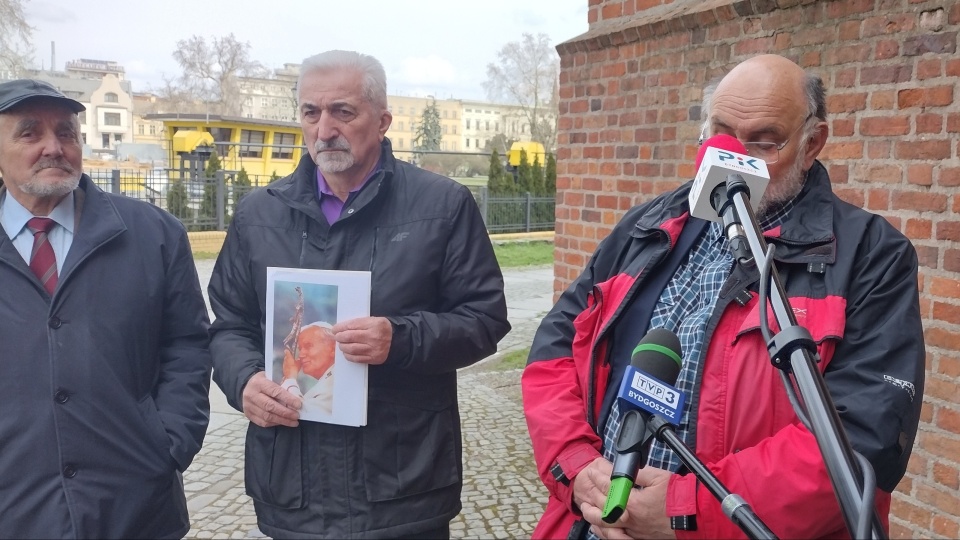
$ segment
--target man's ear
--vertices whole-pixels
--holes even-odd
[[[379,132],[379,137],[381,141],[384,137],[387,131],[392,123],[392,113],[388,110],[384,110],[381,115],[380,119]]]
[[[812,167],[813,163],[826,144],[829,132],[828,124],[824,121],[819,121],[815,127],[807,142],[804,157],[803,170],[808,170]]]

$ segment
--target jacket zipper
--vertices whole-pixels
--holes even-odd
[[[301,239],[301,247],[299,259],[299,267],[303,269],[305,262],[306,247],[307,235],[307,231],[303,229]]]
[[[369,271],[373,274],[375,267],[375,260],[377,252],[379,232],[379,227],[375,227],[373,241],[371,257],[369,267]]]

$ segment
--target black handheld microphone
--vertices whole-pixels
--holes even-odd
[[[603,522],[615,523],[623,513],[638,471],[644,466],[655,431],[647,425],[652,415],[658,414],[677,425],[682,412],[683,394],[673,387],[679,374],[682,362],[680,342],[675,333],[661,327],[647,333],[634,350],[617,397],[623,414],[615,445],[617,453],[614,461],[610,487],[602,515]]]

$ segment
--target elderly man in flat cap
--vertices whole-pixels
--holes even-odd
[[[16,80],[0,84],[0,289],[0,411],[0,538],[181,538],[190,530],[181,474],[199,451],[209,418],[208,390],[211,365],[207,336],[208,318],[184,226],[169,214],[150,204],[102,192],[82,171],[80,128],[77,113],[85,108],[43,81]]]

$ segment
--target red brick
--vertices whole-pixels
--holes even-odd
[[[849,113],[864,110],[866,106],[867,93],[847,93],[845,94],[836,94],[831,96],[827,95],[827,108],[829,113]]]
[[[869,165],[869,161],[856,166],[859,173],[860,166],[866,170],[862,177],[862,181],[892,184],[900,184],[903,178],[903,168],[899,165]]]
[[[951,133],[960,133],[960,113],[951,113],[947,115],[947,131]]]
[[[960,222],[956,221],[942,221],[937,224],[936,233],[936,238],[939,240],[956,241],[960,241]]]
[[[929,193],[910,191],[900,191],[895,193],[892,198],[893,202],[893,209],[898,210],[906,210],[925,211],[942,212],[946,211],[947,203],[947,195],[936,193]]]
[[[939,171],[939,176],[937,184],[944,187],[953,187],[960,186],[960,168],[955,167],[953,168],[941,168]]]
[[[943,126],[943,114],[926,113],[917,115],[916,120],[916,134],[937,134],[941,133]]]
[[[925,382],[925,397],[951,402],[960,391],[957,381],[936,375],[928,375]],[[960,449],[960,437],[952,433],[947,437],[938,437],[931,433],[930,442],[923,444],[924,448],[931,453],[944,456],[959,456],[960,452],[955,451],[949,452],[942,452],[953,448]],[[935,328],[928,330],[925,334],[926,345],[948,349],[956,350],[959,339],[955,333],[952,337],[942,336],[950,333]],[[946,345],[951,342],[954,346]]]
[[[946,249],[944,256],[944,269],[948,271],[956,272],[960,271],[960,250],[954,249]]]
[[[896,101],[896,94],[894,90],[879,90],[879,89],[872,92],[870,96],[870,105],[873,110],[890,110],[894,109]]]
[[[952,516],[947,516],[940,514],[935,514],[933,517],[931,529],[935,535],[945,538],[960,538],[960,523],[956,517]]]
[[[910,118],[907,116],[897,116],[893,117],[886,116],[882,117],[869,117],[860,119],[860,134],[866,136],[887,136],[904,135],[910,133]]]
[[[874,9],[874,0],[847,0],[842,2],[836,2],[827,4],[825,14],[829,19],[834,20],[842,19],[852,15],[870,12]]]
[[[834,120],[830,132],[832,136],[839,137],[844,137],[853,136],[855,123],[852,118],[840,118]]]
[[[850,142],[835,142],[827,144],[821,154],[821,159],[858,159],[863,157],[863,143],[858,141],[852,141]]]
[[[942,355],[939,360],[937,372],[949,378],[956,378],[960,377],[960,359]]]
[[[939,248],[932,246],[916,245],[915,247],[918,259],[918,264],[923,267],[934,269],[938,268],[939,252]],[[899,228],[899,223],[892,221],[897,218],[888,218],[887,218],[895,228]]]
[[[871,210],[878,211],[888,210],[890,206],[890,192],[885,189],[870,189],[867,193],[867,202],[866,207]]]
[[[909,184],[928,186],[932,185],[932,180],[933,166],[930,164],[917,164],[907,166],[907,180]]]
[[[870,160],[879,159],[886,159],[891,157],[893,144],[892,144],[891,140],[885,138],[883,139],[868,139],[867,146],[866,155]]]
[[[904,520],[926,527],[930,520],[930,512],[904,499],[898,498],[891,500],[891,513]],[[914,538],[912,535],[910,538]]]
[[[942,407],[937,411],[936,418],[936,424],[939,428],[954,434],[960,433],[960,412],[952,408]],[[958,472],[956,468],[952,468],[952,473],[953,477],[952,482],[956,482],[958,480],[957,476]],[[934,471],[936,474],[936,464],[934,464]],[[953,485],[955,490],[960,486]],[[959,457],[954,455],[954,458]]]
[[[900,34],[914,29],[914,18],[907,14],[893,14],[876,17],[871,17],[864,20],[862,33],[863,37],[872,37],[885,34],[887,35]]]
[[[861,85],[903,83],[910,80],[912,75],[912,66],[908,65],[887,65],[883,66],[874,66],[861,68],[860,81]]]
[[[956,279],[936,277],[932,277],[930,280],[930,294],[937,297],[960,299],[960,282]]]
[[[917,486],[917,498],[931,505],[941,512],[936,512],[933,514],[944,513],[948,515],[960,515],[960,498],[954,493],[950,492],[927,485],[922,484]],[[943,454],[949,456],[950,454]]]
[[[933,59],[929,60],[924,60],[917,63],[917,78],[923,80],[940,77],[942,73],[942,61],[939,59]]]
[[[852,189],[834,188],[834,193],[842,200],[858,207],[863,207],[865,206],[863,190],[857,189]]]
[[[960,59],[951,59],[947,61],[945,67],[945,72],[946,76],[956,77],[960,75]],[[955,6],[960,8],[960,3]]]
[[[895,147],[895,158],[900,159],[942,160],[951,158],[951,141],[947,140],[927,140],[925,141],[897,141]]]
[[[884,60],[894,58],[899,55],[900,47],[900,43],[895,40],[880,40],[876,43],[874,56],[876,60]]]
[[[904,232],[908,237],[915,240],[920,239],[928,239],[932,237],[933,229],[932,221],[926,219],[912,218],[906,221],[906,228]]]
[[[601,8],[601,19],[606,20],[620,17],[623,13],[623,7],[622,3],[618,2],[608,3]]]
[[[933,304],[933,318],[936,320],[953,324],[960,324],[960,306],[953,304],[934,301]],[[960,433],[960,429],[956,432]]]
[[[949,105],[953,103],[954,85],[946,85],[928,88],[919,88],[900,90],[898,93],[898,107],[902,109],[912,107],[922,107],[945,106]]]

